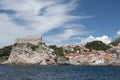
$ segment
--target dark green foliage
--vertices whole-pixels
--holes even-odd
[[[18,45],[18,43],[15,43],[14,46]]]
[[[32,44],[31,48],[34,52],[38,47],[39,46],[33,45]]]
[[[1,49],[0,50],[0,56],[9,56],[12,49],[12,46],[14,45],[8,45],[10,46],[6,46]]]
[[[120,37],[118,37],[118,38],[111,42],[110,44],[116,46],[120,43]]]
[[[75,46],[74,49],[75,51],[78,50],[80,51],[80,47],[79,46]]]
[[[67,50],[66,53],[75,53],[75,51]]]
[[[33,45],[30,43],[26,43],[27,45],[27,47],[31,47]]]
[[[91,52],[92,49],[97,50],[104,50],[104,51],[110,48],[111,47],[107,45],[101,41],[92,41],[94,42],[90,42],[85,45],[86,48],[90,49]]]
[[[7,49],[11,50],[13,45],[8,45],[10,46],[6,46],[1,49]]]
[[[0,59],[3,60],[7,60],[8,58],[8,56],[0,56]]]
[[[42,45],[44,43],[40,42],[39,41],[38,45]]]
[[[87,52],[87,50],[82,50],[85,52]]]
[[[7,60],[9,56],[0,56],[0,63],[1,63]]]
[[[29,47],[34,51],[39,47],[36,45],[34,45],[30,43],[26,43],[27,45],[27,47]]]
[[[59,56],[64,56],[63,49],[64,48],[60,47],[59,48],[55,45],[51,45],[48,47],[54,50],[56,55]]]
[[[41,42],[39,42],[38,45],[42,45],[47,46],[45,43]]]
[[[12,48],[13,45],[8,45],[10,46],[6,46],[1,49],[0,50],[0,62],[2,62],[8,59],[9,56],[11,52]]]

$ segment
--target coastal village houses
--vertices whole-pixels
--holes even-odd
[[[108,52],[106,52],[102,50],[92,50],[92,52],[89,52],[90,51],[86,49],[84,45],[84,48],[83,46],[79,46],[80,48],[80,53],[78,53],[75,51],[73,46],[64,47],[65,50],[70,50],[65,52],[69,52],[70,53],[65,53],[65,55],[69,60],[70,63],[74,65],[86,64],[93,65],[100,65],[109,64],[115,61],[117,61],[119,64],[120,60],[120,45],[117,46],[114,46],[108,50],[106,51]],[[86,50],[87,52],[83,52]],[[73,50],[72,52],[70,51]]]

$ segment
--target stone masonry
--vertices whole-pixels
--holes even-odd
[[[25,38],[17,38],[15,42],[18,43],[30,43],[36,45],[40,42],[42,42],[42,36],[38,35],[31,35],[33,36],[29,36]]]

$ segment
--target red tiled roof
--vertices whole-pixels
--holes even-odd
[[[107,55],[104,56],[104,59],[112,59],[112,55],[107,54]]]

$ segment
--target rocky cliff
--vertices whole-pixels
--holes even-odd
[[[11,53],[7,61],[3,62],[3,64],[15,64],[24,65],[28,64],[32,65],[36,64],[37,65],[46,65],[53,64],[51,65],[55,64],[53,65],[57,64],[57,58],[56,54],[55,54],[53,49],[51,49],[47,46],[43,44],[39,44],[36,46],[37,45],[27,44],[17,44],[13,46],[12,49]]]

